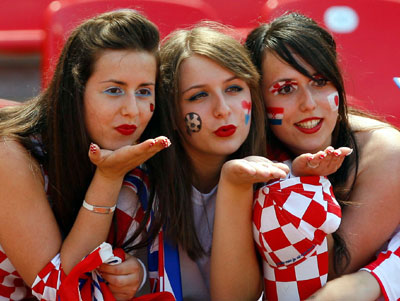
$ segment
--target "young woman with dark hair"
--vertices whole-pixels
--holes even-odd
[[[158,64],[159,33],[156,26],[135,10],[120,10],[102,14],[85,21],[73,31],[66,42],[49,86],[37,97],[18,106],[2,108],[0,112],[0,180],[2,184],[0,195],[0,240],[2,260],[0,264],[1,275],[0,296],[17,300],[28,298],[32,286],[34,295],[40,299],[55,300],[62,280],[84,257],[107,239],[124,176],[158,152],[170,144],[166,137],[145,140],[143,133],[152,116],[155,105],[155,90]],[[103,274],[114,294],[119,298],[125,294],[132,297],[142,281],[144,271],[136,258],[127,256],[127,260],[120,272],[128,265],[133,278],[128,281],[129,286],[115,287],[115,278],[108,269]]]

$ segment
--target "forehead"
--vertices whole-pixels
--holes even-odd
[[[300,72],[282,58],[276,53],[271,51],[265,51],[262,64],[263,84],[269,84],[276,81],[283,80],[295,80],[304,79],[309,80],[309,78]],[[300,56],[296,54],[292,53],[295,60],[304,68],[305,68],[310,75],[314,75],[317,71],[310,65]]]
[[[146,51],[126,50],[105,50],[97,55],[92,68],[91,78],[104,78],[102,77],[113,78],[126,77],[131,79],[135,78],[136,79],[151,77],[156,77],[157,62],[154,55]]]
[[[215,80],[224,80],[236,76],[231,71],[209,58],[198,54],[194,54],[194,55],[184,59],[180,65],[179,70],[179,84],[180,88],[184,90],[186,86],[187,87],[194,84],[199,85],[206,85],[211,82]]]

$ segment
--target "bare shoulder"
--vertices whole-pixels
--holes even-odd
[[[37,182],[41,185],[44,181],[41,172],[40,165],[19,142],[14,139],[6,138],[0,138],[0,178],[2,185],[16,183],[29,183],[30,181]]]
[[[376,153],[380,155],[387,155],[391,154],[399,156],[400,146],[400,131],[386,123],[376,120],[369,118],[358,116],[350,116],[350,123],[355,135],[360,148],[360,151],[365,154],[367,152],[371,154]]]

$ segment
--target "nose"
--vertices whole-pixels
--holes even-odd
[[[127,116],[135,116],[139,114],[139,111],[137,103],[136,96],[133,94],[128,94],[125,98],[122,103],[121,110],[121,114]]]
[[[307,89],[305,89],[304,88],[303,93],[300,97],[301,97],[300,104],[300,110],[303,111],[313,111],[316,107],[315,94],[314,96],[313,92]]]
[[[224,118],[230,115],[231,111],[231,109],[227,101],[226,95],[225,95],[222,93],[216,93],[214,103],[214,116],[218,118]]]

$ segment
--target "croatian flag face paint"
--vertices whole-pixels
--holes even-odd
[[[284,108],[276,107],[268,107],[267,110],[267,114],[268,120],[271,125],[281,125],[282,123]]]
[[[245,124],[246,126],[249,122],[251,113],[251,109],[252,103],[248,101],[244,100],[242,102],[242,108],[246,110],[247,111],[245,117]]]
[[[327,96],[328,100],[328,101],[333,112],[338,110],[339,102],[339,98],[338,93],[336,90],[335,92]]]
[[[394,77],[393,79],[395,83],[398,87],[399,89],[400,87],[400,77]]]

